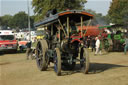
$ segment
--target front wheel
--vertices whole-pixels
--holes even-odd
[[[89,57],[88,50],[85,48],[81,48],[80,61],[81,69],[84,74],[87,74],[89,69]]]
[[[59,48],[56,48],[55,50],[54,63],[54,70],[59,77],[61,74],[61,56]]]
[[[39,70],[43,71],[47,69],[48,63],[48,61],[46,57],[46,52],[48,48],[48,46],[46,40],[41,40],[37,43],[36,50],[36,59],[37,65],[39,69]]]

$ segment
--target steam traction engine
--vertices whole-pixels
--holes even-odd
[[[76,63],[76,62],[80,62],[81,69],[84,74],[88,73],[89,65],[89,56],[88,52],[86,48],[84,48],[84,43],[83,45],[84,40],[83,35],[86,34],[82,31],[83,23],[88,20],[89,20],[89,23],[93,17],[94,16],[84,11],[74,10],[69,10],[71,11],[66,11],[52,15],[46,18],[42,21],[38,23],[35,24],[35,27],[43,27],[45,32],[44,39],[38,40],[36,48],[36,60],[38,68],[42,71],[48,70],[47,69],[50,62],[54,63],[54,71],[55,71],[57,75],[61,75],[61,71],[62,67],[64,67],[71,70],[75,67]],[[76,25],[81,25],[81,29],[79,32]]]

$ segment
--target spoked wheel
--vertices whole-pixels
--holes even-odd
[[[54,63],[54,70],[59,77],[61,74],[61,56],[59,48],[56,48],[55,50]]]
[[[43,71],[47,69],[49,59],[48,61],[48,58],[46,58],[47,56],[46,57],[46,52],[48,48],[48,46],[46,40],[41,40],[37,43],[36,50],[36,59],[37,65],[39,69],[39,70]]]
[[[81,60],[80,61],[81,69],[84,74],[87,74],[89,69],[89,56],[88,52],[86,48],[81,48],[81,52],[80,57]]]

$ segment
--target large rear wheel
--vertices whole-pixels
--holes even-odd
[[[84,74],[87,74],[89,69],[89,57],[88,50],[85,48],[81,48],[80,61],[81,69]]]
[[[59,77],[61,74],[61,56],[59,48],[55,48],[55,52],[54,61],[54,70]]]
[[[37,43],[36,50],[36,59],[37,65],[39,69],[39,70],[43,71],[47,69],[48,63],[49,59],[48,61],[48,58],[45,57],[47,57],[46,54],[47,49],[48,51],[48,46],[46,40],[41,40]]]

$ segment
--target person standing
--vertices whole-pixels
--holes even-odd
[[[100,46],[100,42],[99,37],[96,37],[96,43],[95,44],[96,48],[95,55],[99,54],[97,53],[101,54]]]
[[[91,45],[92,49],[92,53],[94,49],[95,51],[95,45],[96,41],[94,36],[92,39]]]
[[[87,48],[87,37],[84,37],[83,39],[84,43],[84,47]]]
[[[124,45],[125,43],[124,51],[125,56],[126,55],[128,48],[128,36],[126,36],[125,42]]]
[[[29,58],[30,53],[31,55],[31,41],[28,41],[26,45],[27,46],[26,53],[27,61]]]
[[[91,41],[91,37],[89,35],[87,38],[87,46],[89,49]]]

